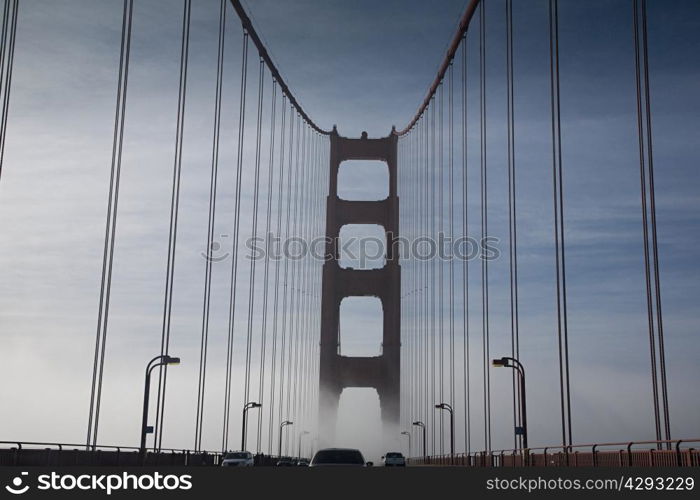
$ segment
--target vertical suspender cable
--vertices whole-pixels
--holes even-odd
[[[464,258],[462,266],[463,302],[462,326],[463,330],[463,379],[464,423],[465,452],[468,456],[471,452],[471,411],[470,376],[469,321],[469,258]],[[467,40],[465,35],[462,41],[462,71],[461,76],[462,108],[462,131],[461,129],[463,162],[462,169],[462,233],[464,238],[468,238],[469,234],[468,219],[468,164],[467,93]]]
[[[301,344],[299,364],[299,372],[298,413],[300,422],[306,426],[305,394],[306,380],[306,371],[308,339],[308,316],[309,296],[311,287],[311,283],[309,273],[309,258],[308,245],[310,240],[311,220],[312,213],[311,206],[315,178],[313,153],[315,142],[314,132],[312,128],[308,127],[306,163],[308,168],[307,179],[306,199],[304,208],[305,214],[304,239],[304,257],[302,261],[303,277],[302,298],[301,313],[302,311],[301,324]]]
[[[303,309],[302,302],[305,285],[303,263],[303,255],[296,259],[297,277],[295,304],[293,308],[295,315],[293,329],[295,341],[292,384],[293,390],[292,413],[292,419],[300,425],[303,424],[297,417],[299,394],[299,373],[301,338],[300,322],[303,315]],[[302,120],[303,129],[300,148],[301,152],[300,159],[300,165],[301,171],[299,189],[297,195],[299,208],[298,217],[298,226],[299,232],[297,238],[300,243],[303,239],[306,221],[305,216],[306,192],[308,185],[307,172],[308,168],[306,155],[307,151],[308,129]],[[297,434],[298,429],[293,429],[293,434]],[[297,218],[295,210],[295,224]]]
[[[519,329],[518,306],[517,236],[516,182],[515,164],[514,107],[513,41],[512,0],[506,0],[506,14],[507,52],[506,57],[507,77],[508,172],[509,238],[509,258],[511,340],[511,357],[519,360]],[[513,420],[514,428],[521,425],[519,408],[521,396],[516,371],[512,370],[513,407]],[[522,435],[516,434],[514,438],[514,447],[518,448],[522,440]]]
[[[285,372],[287,352],[286,353],[287,335],[287,326],[288,292],[290,287],[288,282],[289,272],[289,258],[287,254],[288,245],[287,244],[290,238],[291,218],[292,183],[296,182],[297,176],[296,170],[293,171],[293,153],[295,122],[294,108],[290,105],[290,132],[288,156],[287,197],[286,212],[285,237],[282,243],[282,250],[285,263],[284,268],[282,314],[281,337],[280,372],[279,422],[282,422],[284,413],[286,416],[285,404]]]
[[[280,395],[279,418],[281,423],[283,413],[288,417],[288,405],[285,405],[286,395],[285,388],[288,393],[288,387],[285,386],[285,382],[289,384],[288,377],[285,373],[289,356],[287,350],[287,325],[288,298],[290,294],[290,288],[294,285],[289,283],[289,266],[288,243],[290,239],[291,229],[291,206],[293,195],[292,191],[296,192],[296,184],[298,177],[298,169],[294,167],[294,145],[296,138],[294,131],[298,127],[294,108],[290,105],[290,134],[289,149],[287,199],[285,234],[285,238],[283,244],[283,249],[285,262],[284,275],[283,300],[282,323],[282,338],[280,372]],[[293,182],[295,187],[292,188]]]
[[[454,304],[454,261],[455,257],[454,250],[454,161],[454,104],[453,91],[454,69],[451,63],[449,70],[448,82],[449,84],[449,123],[448,127],[449,131],[449,174],[448,178],[449,186],[449,235],[451,246],[449,256],[449,371],[449,404],[453,409],[455,405],[455,339]]]
[[[310,288],[308,302],[307,327],[307,357],[305,381],[305,394],[303,399],[306,403],[306,417],[308,420],[308,426],[312,427],[313,422],[312,411],[312,377],[314,334],[315,299],[317,290],[316,270],[315,261],[316,257],[310,250],[308,260]],[[315,242],[318,235],[318,208],[320,204],[321,180],[321,137],[317,132],[313,132],[314,138],[314,155],[313,160],[314,176],[312,196],[310,203],[311,218],[310,233],[310,245]]]
[[[119,68],[111,161],[110,179],[107,209],[99,304],[92,378],[86,445],[95,448],[97,440],[101,396],[109,310],[117,217],[126,104],[132,23],[133,0],[124,0],[123,8]]]
[[[431,385],[430,400],[428,408],[431,418],[431,432],[432,436],[431,445],[432,454],[435,455],[436,451],[436,413],[434,408],[436,392],[436,320],[436,293],[435,295],[436,281],[435,256],[430,260],[430,322],[431,326],[430,329]],[[430,164],[430,172],[429,176],[430,186],[430,237],[433,242],[436,240],[435,235],[436,223],[436,190],[435,186],[436,168],[436,107],[435,98],[433,96],[431,110]]]
[[[2,40],[0,48],[0,93],[2,96],[2,104],[0,124],[0,179],[2,174],[4,159],[5,143],[9,110],[10,96],[13,68],[18,10],[18,0],[6,0],[4,10],[2,32]],[[9,28],[9,41],[8,38],[8,26]]]
[[[292,378],[293,374],[292,369],[297,346],[294,328],[295,319],[298,313],[295,309],[297,285],[297,266],[296,260],[292,260],[292,265],[290,293],[289,326],[289,346],[286,377],[288,386],[287,388],[285,406],[287,415],[291,415],[291,396],[295,388]],[[302,120],[296,109],[297,128],[298,132],[296,136],[295,151],[295,171],[294,206],[292,218],[292,238],[297,239],[298,206],[300,197],[299,194],[301,184],[300,179],[300,157],[301,143],[303,139]],[[289,450],[289,438],[293,431],[286,434],[286,439],[285,448]],[[293,257],[290,254],[288,258]],[[291,345],[294,340],[294,346]]]
[[[176,121],[175,155],[172,180],[170,214],[168,248],[161,339],[161,356],[169,354],[173,288],[174,290],[175,263],[180,190],[185,113],[190,24],[191,0],[185,0],[183,7],[183,19],[181,44],[178,105]],[[167,364],[160,364],[159,369],[156,416],[156,427],[154,437],[154,450],[159,448],[162,441],[162,427],[164,415],[167,375]]]
[[[214,120],[212,147],[212,161],[210,183],[207,242],[206,246],[207,252],[212,252],[215,224],[220,135],[224,58],[226,11],[226,0],[221,0],[220,5],[217,56],[216,84],[215,93]],[[205,279],[202,318],[202,331],[200,343],[200,369],[198,377],[198,385],[196,427],[195,435],[198,436],[203,414],[203,407],[205,376],[203,369],[206,365],[211,297],[211,283],[213,256],[208,253],[205,266]],[[199,441],[196,436],[195,442]]]
[[[309,364],[310,332],[310,327],[313,286],[312,266],[310,250],[310,245],[313,240],[314,220],[314,197],[318,182],[316,165],[317,153],[317,134],[309,127],[309,171],[310,175],[307,205],[307,215],[305,265],[305,277],[306,283],[304,297],[304,316],[302,324],[303,344],[300,374],[300,401],[301,421],[308,427],[308,387],[309,375],[308,368]]]
[[[424,385],[423,416],[422,421],[428,426],[429,415],[433,414],[432,408],[430,402],[431,391],[430,386],[431,379],[430,374],[431,367],[430,362],[430,295],[429,284],[430,274],[430,262],[426,259],[424,265],[424,284],[423,288],[424,296],[424,305],[423,309],[424,315],[424,350],[425,354],[423,362],[424,366]],[[424,218],[423,237],[427,239],[430,234],[430,216],[431,214],[429,193],[431,169],[430,166],[430,108],[427,108],[424,120],[424,161],[425,169],[424,191],[423,195],[424,203]]]
[[[643,232],[644,260],[648,326],[652,381],[652,390],[656,441],[662,440],[658,387],[658,372],[656,346],[651,270],[649,246],[649,234],[646,173],[645,161],[644,132],[642,104],[639,34],[638,1],[633,0],[634,16],[634,36],[636,83],[637,115],[639,142],[639,149],[641,197]]]
[[[299,339],[300,334],[299,327],[299,320],[301,316],[300,305],[300,298],[302,294],[303,278],[301,262],[294,253],[292,273],[293,281],[291,309],[294,318],[290,323],[290,338],[294,339],[293,354],[290,349],[289,382],[290,391],[288,392],[289,404],[288,410],[291,420],[295,421],[297,425],[302,425],[296,417],[298,393],[298,379]],[[297,161],[299,165],[299,180],[295,197],[295,205],[293,226],[295,243],[302,239],[304,221],[303,217],[303,204],[305,200],[303,195],[306,188],[306,176],[305,151],[307,131],[304,121],[300,117],[300,132],[297,145]],[[292,436],[296,435],[296,430],[293,426],[289,431]],[[290,449],[294,450],[293,441]]]
[[[648,63],[648,46],[646,4],[645,0],[634,0],[633,7],[636,91],[637,105],[637,123],[638,127],[641,194],[647,312],[652,378],[652,392],[655,422],[656,440],[662,440],[662,422],[661,414],[663,410],[663,439],[671,440],[666,375],[664,346],[657,236],[654,179],[650,93]],[[661,385],[662,410],[660,409],[659,390],[659,378]],[[641,24],[639,19],[640,3],[641,3]],[[642,39],[640,48],[640,28]]]
[[[659,364],[661,379],[661,387],[663,407],[665,440],[671,440],[669,407],[665,358],[660,277],[656,213],[653,156],[651,118],[651,105],[649,75],[648,39],[646,0],[642,0],[642,19],[643,41],[645,104],[646,115],[648,168],[649,176],[649,192],[654,273],[657,329],[659,353]],[[666,447],[671,447],[669,442]]]
[[[271,375],[268,436],[268,454],[272,455],[273,445],[273,438],[276,427],[274,424],[275,420],[276,382],[278,325],[279,288],[281,264],[281,250],[282,246],[279,240],[281,237],[282,228],[281,226],[283,209],[284,164],[285,158],[284,154],[285,146],[286,120],[286,95],[282,94],[282,98],[281,107],[282,115],[281,119],[279,173],[276,212],[277,216],[275,236],[279,246],[276,249],[271,243],[268,247],[268,252],[275,252],[275,270],[273,312],[271,368]]]
[[[479,4],[480,14],[480,100],[481,158],[481,245],[483,246],[488,235],[488,195],[487,172],[486,127],[486,45],[485,0]],[[482,332],[483,372],[484,393],[483,397],[484,411],[484,429],[485,451],[491,451],[491,406],[490,395],[489,310],[488,261],[482,246],[481,257],[482,289]]]
[[[411,379],[410,392],[410,415],[408,423],[409,429],[412,435],[415,431],[411,423],[419,417],[416,410],[417,396],[417,387],[418,365],[417,359],[419,332],[419,303],[417,263],[415,252],[412,247],[409,253],[412,290],[411,305],[411,333],[410,356],[411,370],[410,375]],[[410,212],[411,230],[409,241],[415,242],[417,237],[417,226],[419,213],[417,213],[417,191],[419,187],[417,176],[417,148],[418,128],[415,124],[411,131],[410,144],[410,197],[411,201]]]
[[[550,0],[549,20],[550,36],[550,66],[551,84],[552,134],[553,188],[556,258],[557,300],[557,330],[558,334],[560,389],[562,432],[562,442],[563,446],[571,445],[571,409],[569,373],[568,338],[565,262],[563,195],[561,134],[558,32],[558,0]]]
[[[258,94],[255,149],[253,207],[251,237],[255,245],[257,239],[260,185],[260,164],[262,133],[265,70],[264,61],[260,58],[259,63],[258,86]],[[252,253],[250,260],[248,295],[248,306],[246,340],[245,372],[244,381],[244,405],[250,401],[250,393],[253,334],[253,329],[255,305],[255,283],[257,257]],[[247,427],[243,435],[243,449],[246,449],[247,435]]]
[[[443,300],[444,296],[444,279],[443,272],[444,262],[442,257],[444,250],[444,219],[443,215],[444,207],[444,146],[443,142],[444,130],[444,85],[441,83],[439,87],[439,109],[438,146],[439,150],[438,155],[438,166],[439,170],[438,181],[438,197],[437,202],[439,209],[437,212],[438,220],[438,232],[436,240],[438,251],[436,257],[438,261],[438,303],[439,367],[439,403],[444,402],[443,392],[444,388],[444,306]],[[439,431],[440,437],[440,455],[444,454],[444,412],[441,411],[438,413],[440,421]]]
[[[263,299],[262,310],[261,343],[258,402],[263,403],[265,388],[265,378],[267,339],[269,276],[270,248],[270,237],[272,210],[272,203],[274,195],[273,184],[275,169],[274,165],[276,117],[277,85],[276,81],[273,77],[272,85],[270,128],[270,138],[267,191],[267,204],[264,237],[265,247],[263,279]],[[258,412],[258,428],[256,446],[256,451],[260,453],[261,449],[263,420],[263,410]],[[267,439],[271,445],[271,434]],[[269,404],[273,403],[271,398]]]
[[[227,350],[224,403],[224,413],[222,439],[222,450],[228,449],[228,443],[230,419],[231,385],[234,342],[235,315],[237,292],[238,260],[238,247],[240,224],[241,190],[243,167],[245,128],[246,95],[247,87],[248,46],[249,34],[244,28],[243,37],[239,112],[237,154],[235,185],[235,199],[231,274],[230,281]],[[201,423],[200,425],[197,446],[198,451],[201,447]]]

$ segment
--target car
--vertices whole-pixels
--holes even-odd
[[[293,466],[296,464],[291,460],[289,459],[280,459],[276,464],[276,466],[284,467]]]
[[[387,452],[382,458],[385,467],[396,466],[406,466],[406,462],[404,456],[399,452]]]
[[[308,460],[302,459],[301,459],[297,461],[295,465],[298,466],[309,466],[309,464]]]
[[[225,455],[221,465],[231,467],[250,467],[254,466],[254,459],[252,453],[245,451],[239,451],[235,452],[230,452]]]
[[[309,465],[311,467],[339,466],[366,467],[373,466],[372,462],[366,462],[361,452],[357,449],[345,448],[326,448],[316,452]]]

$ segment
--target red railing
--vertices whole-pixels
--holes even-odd
[[[585,444],[567,446],[556,446],[532,448],[524,450],[500,450],[467,454],[444,455],[408,458],[409,465],[417,465],[477,467],[536,467],[559,466],[582,467],[677,467],[700,466],[700,451],[688,445],[700,443],[700,439],[686,439],[682,440],[647,441]]]

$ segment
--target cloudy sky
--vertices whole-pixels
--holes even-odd
[[[121,2],[110,0],[24,0],[20,7],[7,141],[0,188],[0,359],[3,440],[83,442],[86,431],[99,287],[121,25]],[[563,144],[574,442],[653,439],[653,425],[646,323],[636,127],[631,2],[624,0],[560,1]],[[113,287],[99,442],[137,444],[144,365],[159,351],[177,99],[182,1],[136,1]],[[465,4],[464,0],[422,1],[250,0],[245,5],[272,56],[306,112],[325,130],[336,124],[342,136],[384,136],[408,123],[432,80]],[[692,437],[700,433],[698,311],[700,269],[698,243],[700,116],[700,7],[694,0],[649,1],[649,40],[662,288],[673,437]],[[528,370],[528,398],[531,446],[559,442],[548,56],[547,1],[514,1],[516,150],[519,210],[521,358]],[[170,372],[164,445],[191,448],[193,440],[206,241],[218,12],[218,0],[197,0],[193,8],[171,348],[184,362]],[[504,1],[487,1],[487,98],[490,234],[500,238],[504,253],[508,247],[505,99]],[[215,235],[232,234],[241,32],[234,11],[229,8],[224,82],[220,184]],[[230,261],[213,265],[211,341],[203,446],[216,449],[220,444]],[[381,451],[370,446],[379,431],[377,396],[372,391],[348,390],[341,401],[340,444],[361,446],[371,456]],[[479,235],[478,29],[468,38],[469,106],[468,161],[470,228]],[[507,257],[490,264],[492,353],[506,355],[510,348]],[[481,449],[480,285],[477,262],[469,282],[473,413],[472,449]],[[374,304],[349,303],[342,319],[343,353],[374,354],[379,335],[371,323]],[[511,447],[510,376],[496,370],[492,375],[494,448]],[[348,192],[370,197],[383,180],[380,169],[344,173]],[[249,235],[252,200],[252,144],[246,144],[241,234]],[[233,407],[239,408],[244,350],[236,347]],[[457,449],[464,448],[464,404],[456,400]],[[235,340],[240,347],[245,337],[245,301],[241,301]],[[249,261],[243,262],[240,283],[245,298]],[[230,422],[236,436],[240,420],[236,409]],[[464,291],[457,280],[455,303],[461,304]],[[221,237],[222,252],[230,251],[231,242]],[[461,325],[456,348],[463,350]],[[458,305],[455,314],[460,325],[463,309]]]

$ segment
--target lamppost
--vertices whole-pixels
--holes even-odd
[[[445,403],[435,404],[435,409],[445,410],[449,412],[450,416],[450,445],[451,463],[454,457],[454,421],[453,408],[449,404]]]
[[[525,376],[524,366],[517,359],[510,357],[501,357],[503,358],[493,360],[491,364],[495,367],[510,367],[518,371],[519,376],[521,397],[520,400],[520,407],[521,427],[516,429],[516,434],[522,434],[522,448],[527,449],[528,447],[526,409]]]
[[[144,396],[140,446],[140,452],[143,458],[145,456],[146,444],[146,437],[150,429],[147,423],[148,417],[149,396],[150,390],[150,379],[152,370],[157,366],[166,365],[176,365],[180,363],[180,358],[166,355],[159,355],[150,360],[146,368]]]
[[[278,457],[282,457],[282,432],[284,427],[289,425],[293,425],[292,421],[287,420],[285,421],[284,421],[280,424],[279,439]]]
[[[297,457],[300,459],[302,458],[301,451],[301,446],[302,438],[305,434],[306,435],[310,434],[309,431],[304,430],[299,434],[298,443],[298,453]]]
[[[258,408],[262,407],[262,404],[255,402],[249,402],[244,405],[243,409],[242,420],[242,432],[241,451],[246,451],[246,437],[247,411],[251,408]]]
[[[416,421],[411,424],[422,428],[423,453],[424,462],[425,461],[427,461],[426,448],[426,428],[425,424],[421,421]]]
[[[410,432],[406,431],[402,431],[401,434],[402,435],[406,435],[408,438],[408,453],[409,459],[412,455],[411,446],[411,436]]]

